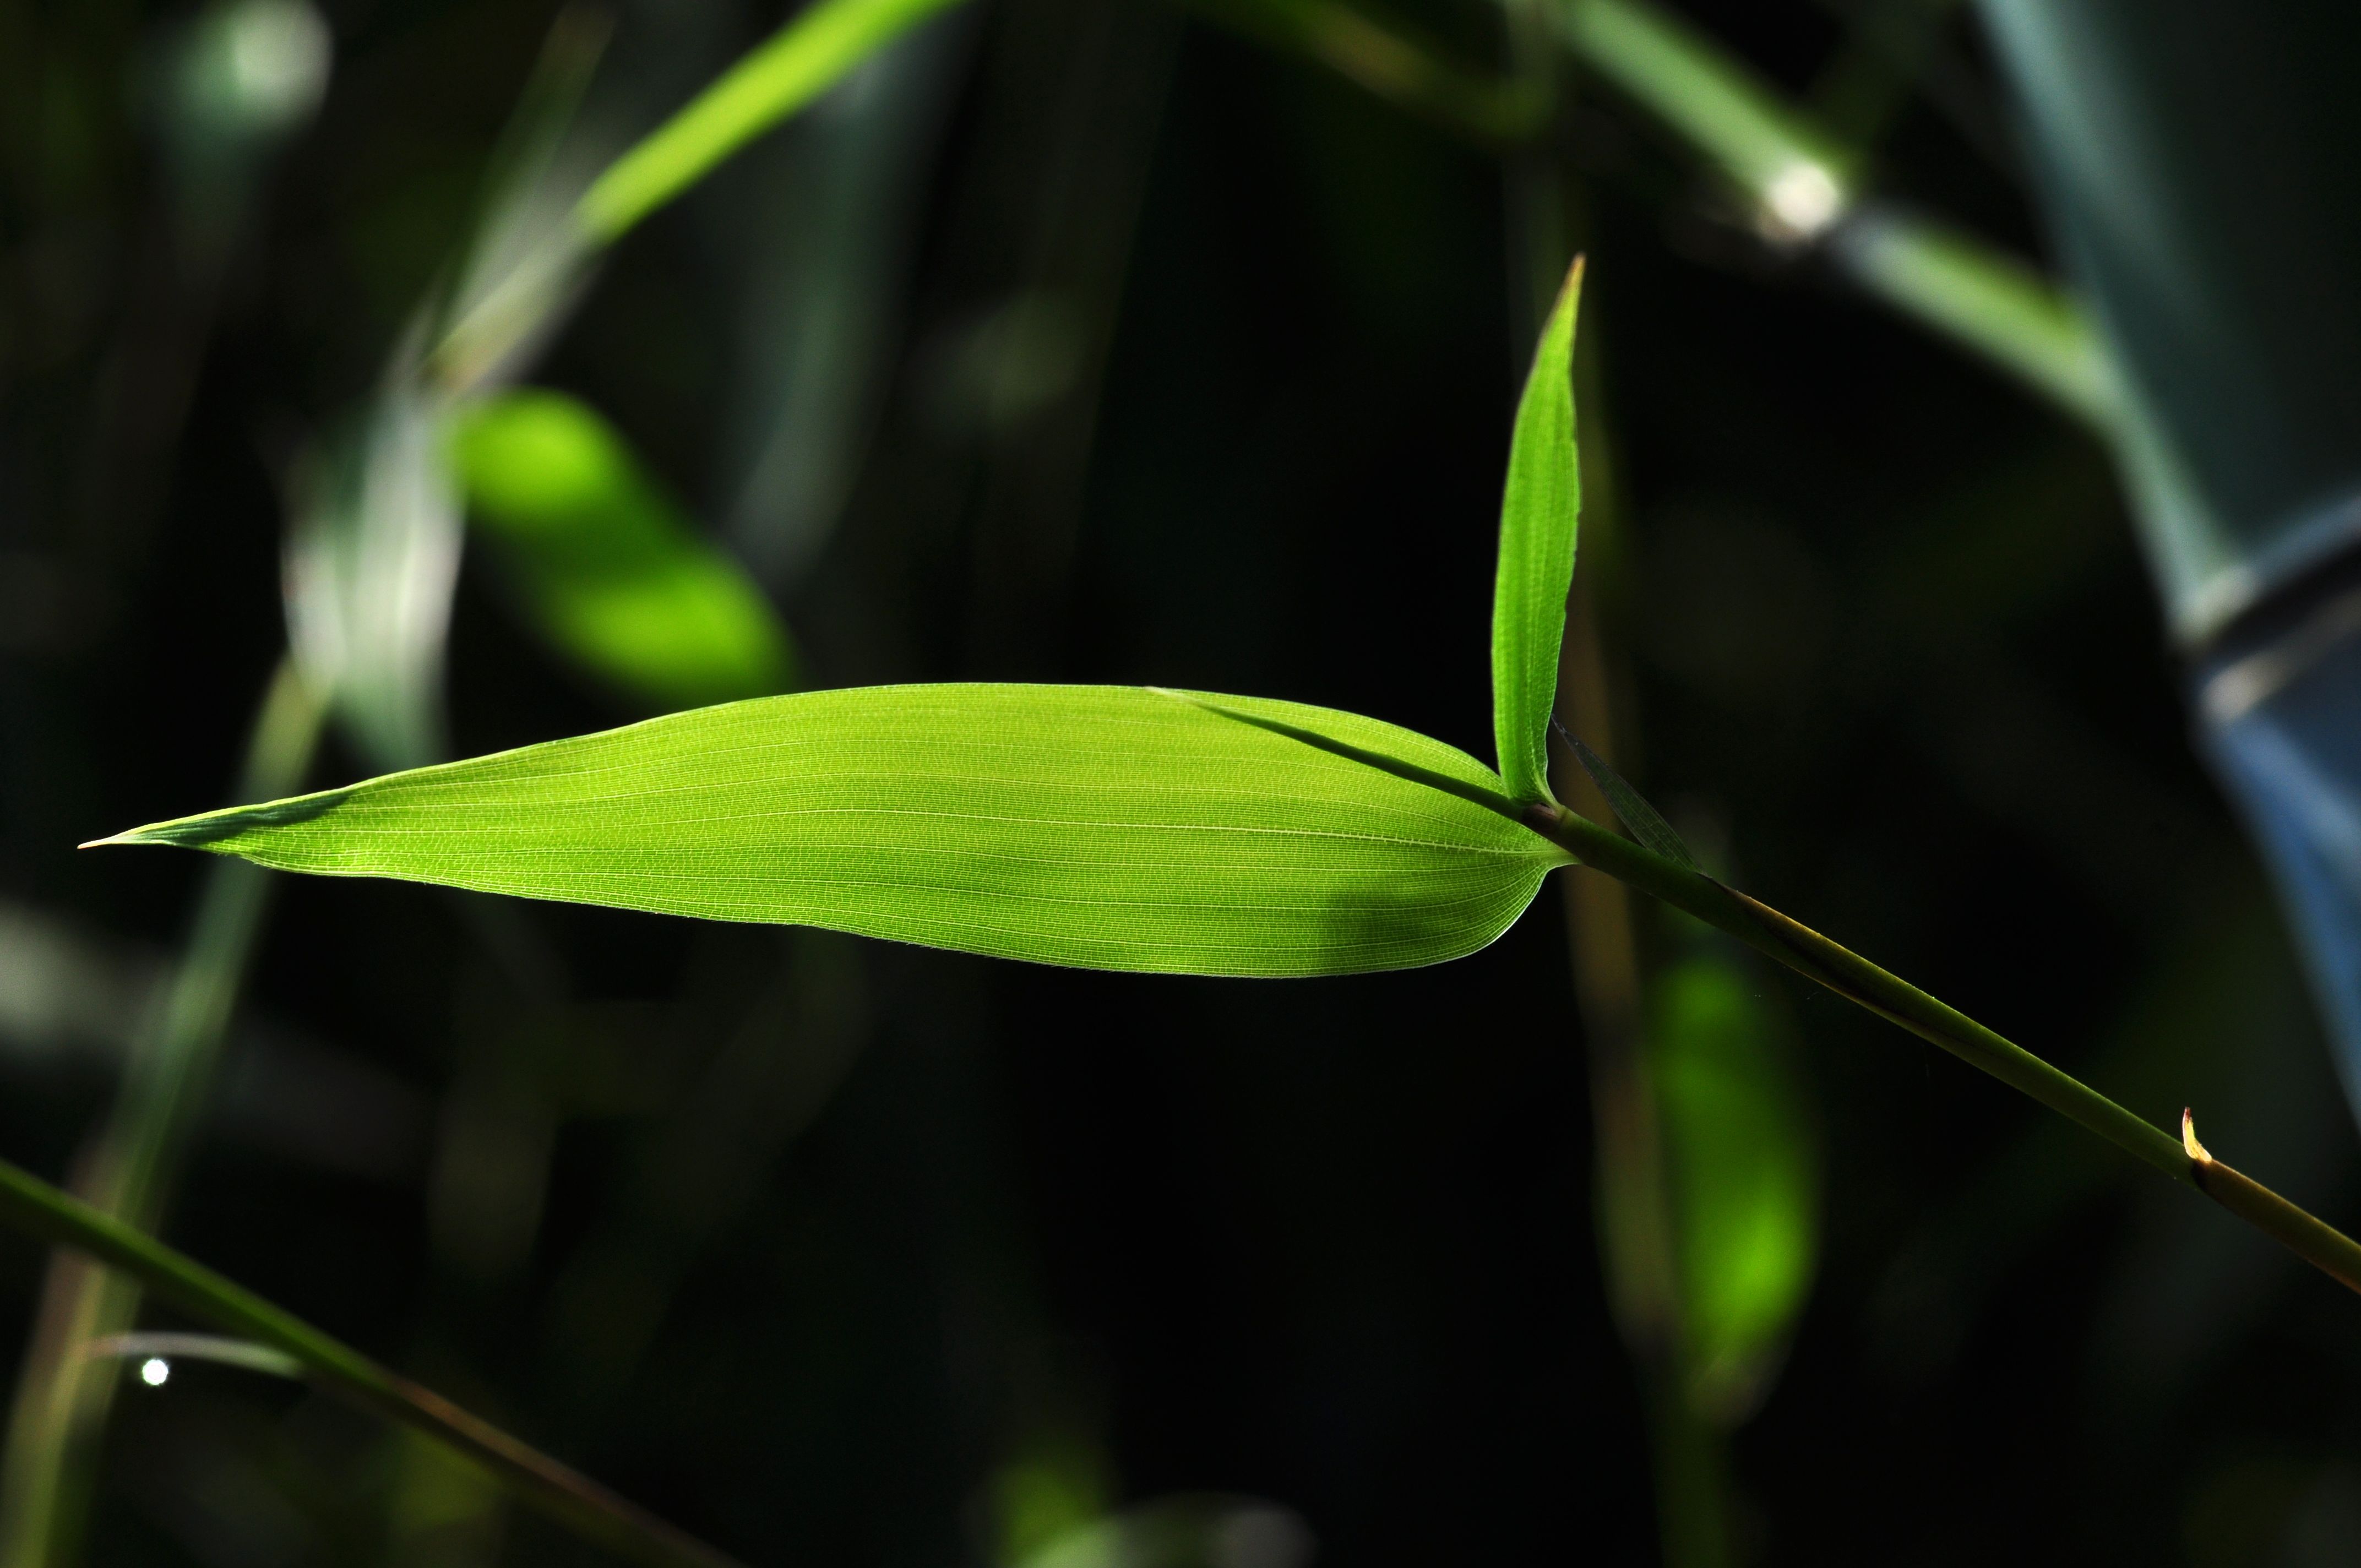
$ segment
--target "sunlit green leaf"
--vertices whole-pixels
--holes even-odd
[[[1519,824],[1493,773],[1453,748],[1377,720],[1291,703],[1138,688],[976,685],[858,688],[729,704],[285,801],[139,828],[114,841],[174,843],[239,854],[283,871],[403,878],[487,891],[733,920],[806,924],[1004,957],[1093,968],[1274,976],[1364,971],[1430,964],[1481,948],[1514,921],[1565,851]]]
[[[1575,557],[1580,486],[1576,441],[1571,359],[1583,267],[1577,260],[1543,329],[1516,417],[1504,494],[1493,625],[1492,661],[1495,740],[1502,776],[1510,797],[1521,804],[1549,799],[1546,745]]]
[[[465,414],[453,446],[457,466],[478,526],[500,543],[531,613],[555,645],[600,677],[660,707],[689,707],[778,692],[793,683],[794,661],[786,634],[762,592],[741,567],[702,539],[642,472],[619,435],[589,407],[556,392],[527,389],[484,402]]]
[[[1806,1296],[1817,1261],[1819,1161],[1803,1090],[1787,1061],[1779,1019],[1736,963],[1718,956],[1698,956],[1670,968],[1655,984],[1650,1021],[1650,1043],[1675,1201],[1692,1397],[1708,1412],[1733,1420],[1752,1408]]]

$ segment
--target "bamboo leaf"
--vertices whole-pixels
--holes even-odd
[[[308,455],[296,471],[291,524],[284,558],[283,588],[291,646],[306,677],[333,696],[348,732],[379,767],[416,764],[443,751],[442,688],[451,605],[463,547],[460,509],[444,457],[448,409],[443,399],[418,386],[399,361],[397,371],[356,422]]]
[[[231,853],[290,872],[379,876],[729,920],[806,924],[983,954],[1084,968],[1295,977],[1413,967],[1459,957],[1489,943],[1524,910],[1546,872],[1572,857],[1519,823],[1494,774],[1452,747],[1372,719],[1297,704],[1140,688],[976,685],[856,688],[730,704],[255,807],[156,824],[107,841],[179,844]]]
[[[1817,1264],[1819,1157],[1802,1088],[1787,1060],[1780,1019],[1739,967],[1723,956],[1700,954],[1669,968],[1653,987],[1649,1045],[1673,1188],[1690,1398],[1703,1413],[1732,1424],[1751,1411],[1765,1389],[1808,1290]]]
[[[462,417],[452,446],[456,464],[478,528],[497,541],[531,617],[551,643],[598,677],[662,710],[769,695],[793,685],[796,663],[788,636],[761,590],[733,560],[706,542],[642,469],[620,434],[588,406],[556,392],[529,389],[478,403]]]
[[[1503,501],[1493,626],[1492,663],[1496,748],[1507,792],[1520,806],[1548,800],[1546,737],[1553,709],[1576,547],[1580,493],[1571,359],[1583,265],[1578,258],[1544,326],[1516,417]]]

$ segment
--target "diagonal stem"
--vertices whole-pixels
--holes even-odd
[[[1527,823],[1576,855],[1583,863],[1703,920],[1837,993],[1886,1018],[2035,1099],[2186,1186],[2194,1188],[2350,1288],[2361,1293],[2361,1245],[2261,1184],[2180,1140],[1957,1010],[1780,912],[1700,872],[1679,866],[1582,817],[1542,805],[1528,811]]]
[[[148,1292],[215,1327],[291,1356],[313,1384],[361,1408],[423,1432],[481,1464],[520,1497],[570,1530],[655,1568],[740,1568],[734,1560],[683,1533],[511,1435],[401,1376],[113,1216],[51,1186],[13,1165],[0,1160],[0,1223],[53,1245],[73,1248],[139,1282]]]
[[[187,949],[172,972],[157,1014],[136,1041],[114,1104],[77,1175],[77,1184],[100,1208],[146,1230],[155,1228],[168,1206],[181,1158],[200,1115],[262,922],[270,872],[248,863],[221,862],[209,869]],[[84,1343],[128,1330],[137,1314],[138,1289],[70,1254],[52,1258],[0,1460],[0,1566],[38,1568],[73,1559],[86,1521],[100,1438],[115,1385],[112,1367],[87,1360]],[[324,709],[321,694],[302,677],[291,657],[281,661],[257,718],[237,790],[241,799],[267,799],[300,786],[319,737]]]

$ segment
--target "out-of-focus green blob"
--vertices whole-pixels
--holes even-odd
[[[742,569],[704,540],[643,473],[620,436],[598,414],[577,400],[548,390],[525,389],[485,400],[461,415],[454,442],[455,460],[479,530],[498,541],[533,618],[556,647],[598,677],[663,710],[784,692],[795,684],[796,661],[790,638],[764,597]]]
[[[1107,1459],[1097,1446],[1070,1432],[1039,1433],[994,1475],[990,1484],[996,1562],[1012,1566],[1029,1563],[1048,1547],[1093,1524],[1106,1514],[1112,1501]]]
[[[1652,999],[1651,1047],[1676,1216],[1690,1396],[1703,1414],[1733,1425],[1759,1403],[1807,1293],[1817,1261],[1820,1162],[1804,1090],[1789,1064],[1783,1024],[1734,961],[1719,956],[1697,956],[1678,963],[1658,978]]]

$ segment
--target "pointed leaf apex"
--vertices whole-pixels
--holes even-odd
[[[1554,317],[1573,305],[1578,299],[1587,264],[1587,255],[1577,254],[1573,259],[1554,303],[1551,314]]]

